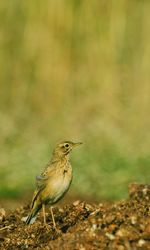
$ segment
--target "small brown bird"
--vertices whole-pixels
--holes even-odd
[[[82,144],[81,142],[77,143],[76,143],[69,141],[64,141],[58,144],[57,144],[53,152],[51,161],[47,164],[44,170],[41,174],[41,175],[36,177],[36,190],[35,190],[31,204],[31,210],[26,220],[26,224],[31,224],[35,221],[37,213],[42,207],[43,209],[44,223],[46,223],[45,210],[45,205],[50,204],[50,205],[54,204],[60,200],[65,194],[68,190],[70,186],[72,179],[72,169],[71,165],[69,161],[69,154],[72,150],[74,148]],[[54,227],[56,228],[53,212],[51,206],[51,213]]]

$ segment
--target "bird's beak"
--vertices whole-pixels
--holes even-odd
[[[83,144],[82,142],[76,142],[78,143],[74,143],[73,146],[74,147],[75,147],[79,146]]]

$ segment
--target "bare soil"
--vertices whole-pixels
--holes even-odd
[[[73,203],[62,207],[56,207],[53,209],[57,226],[57,231],[54,229],[49,209],[47,213],[47,225],[44,226],[42,214],[39,215],[35,223],[28,226],[21,219],[29,213],[29,206],[25,206],[17,209],[13,212],[9,212],[1,208],[0,211],[0,249],[6,249],[10,250],[17,249],[62,249],[66,250],[71,249],[77,249],[84,250],[88,249],[93,250],[99,249],[112,250],[134,250],[139,249],[145,250],[150,249],[150,185],[143,185],[131,184],[129,188],[129,199],[123,201],[111,203],[89,204],[81,201],[77,201]]]

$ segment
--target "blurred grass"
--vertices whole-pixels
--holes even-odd
[[[1,177],[0,192],[1,197],[18,197],[34,188],[34,176],[41,171],[41,167],[48,161],[52,148],[57,141],[64,139],[83,140],[84,146],[72,154],[71,158],[74,169],[74,175],[73,190],[85,196],[90,195],[94,198],[114,199],[126,196],[128,183],[133,181],[142,182],[149,182],[150,176],[149,166],[150,162],[150,118],[149,114],[150,106],[150,68],[149,64],[150,52],[150,2],[137,0],[103,1],[79,1],[75,0],[49,1],[42,2],[38,0],[36,2],[15,0],[13,1],[0,1],[0,108],[0,173]]]

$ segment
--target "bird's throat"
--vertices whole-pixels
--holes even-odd
[[[52,158],[51,162],[61,161],[68,162],[69,160],[69,154],[59,154],[59,152],[54,152]]]

